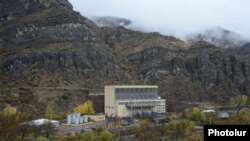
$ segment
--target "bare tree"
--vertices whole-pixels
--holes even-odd
[[[55,126],[51,123],[49,123],[51,122],[47,123],[43,125],[42,124],[42,129],[43,135],[47,138],[49,138],[57,132],[57,130]]]
[[[24,140],[26,136],[30,134],[32,130],[31,129],[31,125],[27,123],[22,124],[18,125],[18,132],[21,137],[22,140]]]
[[[42,127],[43,126],[39,125],[32,124],[31,127],[33,134],[33,135],[35,139],[40,136],[42,135]]]

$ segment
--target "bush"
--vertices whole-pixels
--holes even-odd
[[[40,137],[34,140],[35,141],[50,141],[52,140],[42,137]]]
[[[103,141],[107,141],[111,140],[114,136],[113,134],[106,130],[102,132],[100,136],[100,139]]]
[[[82,140],[87,141],[95,141],[95,137],[96,137],[94,132],[92,131],[87,131],[83,133],[82,132],[81,138]]]
[[[167,127],[166,131],[168,135],[172,138],[176,138],[175,139],[178,137],[178,138],[181,137],[186,134],[193,130],[193,129],[195,125],[192,121],[188,120],[173,120],[171,121],[170,121]]]

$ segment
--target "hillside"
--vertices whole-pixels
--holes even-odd
[[[114,84],[154,84],[159,85],[161,96],[167,99],[168,110],[175,110],[179,107],[178,102],[185,103],[206,101],[219,102],[225,102],[229,97],[242,93],[250,94],[250,64],[249,60],[229,53],[225,50],[214,46],[206,42],[195,42],[190,44],[171,36],[164,36],[158,33],[147,33],[130,30],[123,27],[98,27],[91,21],[73,10],[71,4],[66,0],[41,0],[37,1],[29,0],[18,1],[14,0],[1,0],[0,5],[0,73],[1,109],[7,102],[17,107],[22,111],[36,111],[37,115],[42,114],[46,106],[40,106],[52,103],[56,108],[56,112],[70,111],[73,107],[89,98],[89,93],[99,93],[103,91],[105,85]],[[10,97],[12,92],[19,93],[19,98],[13,101]],[[101,109],[101,103],[95,105],[97,109]],[[174,109],[170,103],[177,103]]]
[[[250,43],[248,43],[240,47],[236,48],[229,48],[228,50],[232,55],[236,55],[250,59]]]

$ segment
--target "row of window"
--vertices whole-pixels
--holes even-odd
[[[129,104],[158,104],[158,102],[154,101],[147,101],[135,102],[131,101],[133,102],[119,102],[120,105]],[[159,104],[159,106],[160,106],[160,105]]]
[[[115,108],[112,106],[106,106],[106,108],[113,109]]]
[[[158,97],[156,93],[116,93],[115,96],[116,99],[157,99]]]
[[[115,91],[117,93],[158,93],[158,89],[156,88],[116,88]]]

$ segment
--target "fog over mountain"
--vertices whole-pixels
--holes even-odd
[[[217,27],[221,27],[239,34],[243,37],[249,39],[250,37],[250,33],[248,32],[250,29],[250,24],[249,26],[250,19],[248,15],[250,12],[249,6],[250,2],[249,0],[203,0],[90,0],[69,0],[73,4],[74,10],[79,11],[83,15],[88,17],[97,16],[111,16],[125,18],[129,19],[134,22],[131,26],[133,29],[156,32],[159,32],[166,35],[173,35],[183,39],[186,39],[187,36],[191,34],[200,33],[209,29]]]

